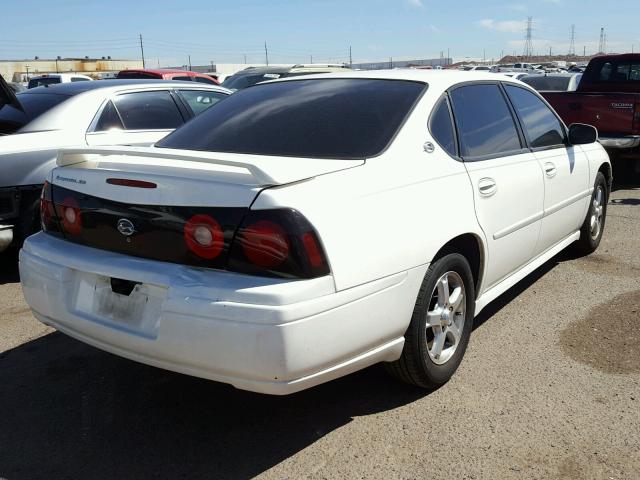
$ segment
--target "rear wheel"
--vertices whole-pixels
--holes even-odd
[[[474,282],[468,261],[461,254],[449,254],[431,264],[426,274],[419,292],[410,325],[405,335],[405,345],[400,359],[385,365],[390,374],[403,381],[425,388],[435,388],[447,382],[459,366],[467,346],[473,323],[475,300]]]
[[[595,180],[593,193],[587,214],[580,231],[580,237],[575,246],[580,253],[589,254],[596,250],[600,243],[603,233],[605,224],[607,204],[609,195],[607,182],[603,174],[599,171]]]

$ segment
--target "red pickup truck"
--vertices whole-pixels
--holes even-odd
[[[583,123],[595,126],[598,130],[600,143],[617,156],[631,157],[640,160],[640,54],[624,54],[601,56],[594,58],[589,62],[577,90],[573,92],[540,92],[562,118],[567,125],[574,123]]]

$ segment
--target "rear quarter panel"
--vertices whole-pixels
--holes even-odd
[[[367,160],[365,165],[317,177],[311,180],[266,190],[259,195],[252,209],[287,207],[297,209],[316,227],[327,254],[338,291],[429,263],[444,244],[460,234],[473,233],[485,241],[475,216],[471,184],[463,164],[447,155],[429,135],[427,122],[435,94],[425,95],[389,149],[381,155]],[[422,147],[426,141],[431,141],[437,146],[434,153],[426,153]]]

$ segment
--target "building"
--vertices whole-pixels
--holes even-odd
[[[109,57],[103,57],[99,59],[86,57],[82,58],[69,58],[41,59],[37,57],[32,60],[0,60],[0,74],[8,82],[26,82],[30,77],[44,74],[63,73],[73,72],[88,75],[96,79],[112,77],[117,72],[128,69],[142,68],[142,60],[113,59]]]

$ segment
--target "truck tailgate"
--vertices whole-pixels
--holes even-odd
[[[585,123],[595,126],[601,136],[623,136],[640,134],[640,94],[632,93],[593,93],[571,92],[541,92],[543,96],[553,107],[567,125],[574,123]]]

